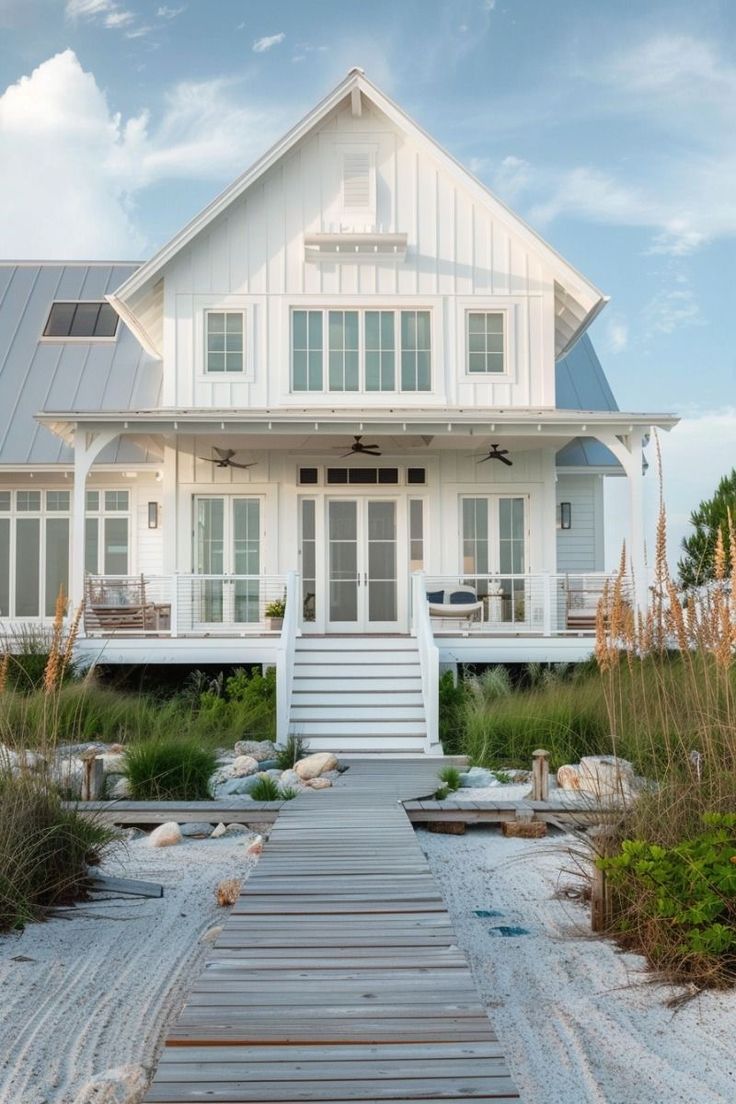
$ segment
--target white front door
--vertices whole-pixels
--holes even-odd
[[[397,537],[397,503],[396,499],[367,497],[353,498],[340,497],[326,500],[327,581],[327,609],[326,628],[328,632],[366,632],[399,631],[399,604]]]
[[[262,617],[260,576],[262,549],[261,519],[262,515],[261,500],[257,497],[221,496],[197,496],[194,500],[194,538],[193,561],[195,574],[220,577],[196,582],[192,589],[192,619],[196,625],[256,624]]]

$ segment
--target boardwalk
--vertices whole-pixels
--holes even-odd
[[[283,806],[260,863],[249,880],[169,1036],[146,1101],[150,1104],[195,1102],[344,1102],[518,1100],[499,1046],[475,990],[464,956],[458,951],[445,907],[399,799],[426,795],[436,783],[437,761],[426,760],[354,761],[344,783],[331,791],[307,794]]]

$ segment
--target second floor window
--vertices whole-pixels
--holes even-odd
[[[206,370],[208,374],[231,373],[242,373],[244,369],[244,316],[242,311],[206,311]]]
[[[467,369],[469,374],[482,374],[505,373],[504,343],[504,316],[502,312],[484,312],[470,311],[467,315]]]
[[[298,310],[292,310],[292,391],[368,392],[427,391],[431,390],[431,323],[429,310]]]

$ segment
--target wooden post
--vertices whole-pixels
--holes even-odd
[[[532,790],[531,799],[535,801],[548,801],[549,795],[549,752],[544,749],[538,749],[533,752],[532,775]]]
[[[104,784],[104,761],[93,749],[82,756],[83,769],[81,789],[81,800],[86,801],[98,800],[102,797]]]
[[[613,918],[613,908],[609,882],[605,872],[596,865],[595,860],[602,857],[608,857],[613,854],[615,846],[615,836],[608,825],[598,825],[590,830],[593,864],[591,888],[591,928],[593,932],[604,932],[611,929]]]

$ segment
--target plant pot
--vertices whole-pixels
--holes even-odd
[[[283,626],[283,617],[268,617],[268,624],[270,631],[281,631]]]

